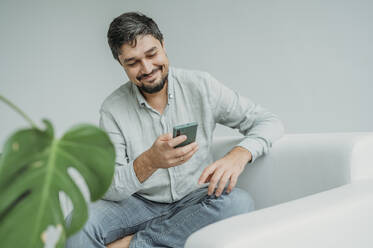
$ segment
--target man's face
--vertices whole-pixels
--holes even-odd
[[[164,47],[164,43],[162,43],[151,35],[146,35],[137,37],[137,43],[135,47],[125,43],[120,49],[121,53],[118,57],[121,65],[123,66],[129,79],[139,87],[143,92],[151,94],[162,90],[167,79],[168,73],[168,59]]]

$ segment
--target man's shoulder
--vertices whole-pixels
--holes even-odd
[[[115,90],[108,96],[106,97],[101,106],[101,109],[104,110],[108,110],[124,104],[130,99],[129,97],[131,89],[131,84],[130,80]]]
[[[172,67],[172,76],[180,82],[187,83],[197,83],[201,81],[205,81],[209,79],[211,76],[208,72],[200,70],[191,69],[179,68]]]
[[[205,71],[199,70],[183,69],[177,68],[173,68],[172,75],[173,73],[174,78],[177,83],[181,88],[188,89],[191,91],[201,93],[198,95],[208,96],[211,92],[211,88],[215,86],[214,85],[215,80],[211,75],[211,74]]]

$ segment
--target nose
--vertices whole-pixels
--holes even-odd
[[[151,61],[147,60],[143,60],[141,63],[142,67],[141,69],[143,74],[148,74],[152,72],[152,65]]]

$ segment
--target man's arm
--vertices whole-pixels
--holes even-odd
[[[134,162],[134,169],[137,177],[142,184],[145,180],[149,177],[159,168],[168,168],[176,166],[184,163],[189,160],[198,149],[198,144],[194,142],[186,146],[174,149],[174,147],[180,144],[185,141],[187,137],[184,135],[173,138],[171,133],[170,133],[159,136],[150,149],[141,154]]]
[[[100,111],[100,127],[106,131],[112,142],[115,148],[116,154],[116,163],[115,170],[113,178],[112,183],[108,190],[104,195],[103,199],[107,200],[118,201],[126,199],[134,193],[141,189],[142,186],[136,175],[134,168],[134,161],[130,161],[127,155],[127,145],[122,133],[115,119],[109,111],[102,109]]]
[[[154,173],[157,169],[153,167],[150,159],[146,156],[146,152],[144,152],[136,159],[135,160],[133,164],[135,173],[140,183],[142,183]]]
[[[277,116],[246,98],[240,95],[222,84],[210,75],[207,75],[207,86],[209,90],[209,99],[211,106],[214,110],[214,117],[216,122],[232,128],[238,129],[240,133],[246,137],[238,144],[225,156],[221,159],[216,161],[205,169],[202,174],[199,181],[201,183],[210,182],[209,189],[209,194],[213,193],[214,189],[218,186],[215,194],[218,196],[223,192],[224,187],[228,181],[231,181],[226,191],[230,192],[235,185],[239,176],[248,162],[252,163],[259,157],[267,153],[274,142],[280,138],[284,132],[284,126]]]

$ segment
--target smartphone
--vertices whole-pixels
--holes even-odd
[[[175,126],[173,129],[173,138],[174,138],[181,135],[186,135],[187,137],[187,138],[184,142],[174,147],[176,148],[184,146],[194,142],[196,138],[198,123],[196,122],[192,122],[186,124]]]

